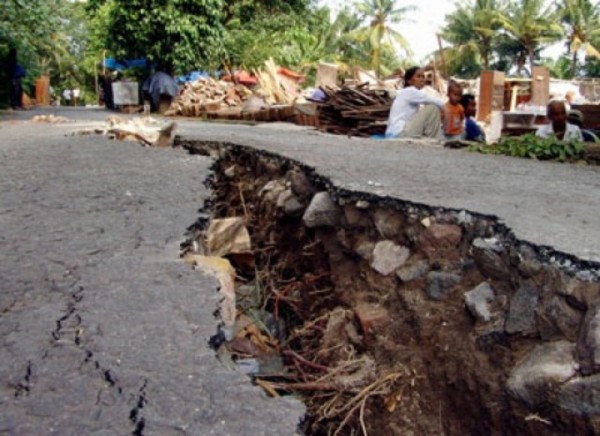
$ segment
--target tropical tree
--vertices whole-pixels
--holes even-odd
[[[167,2],[159,0],[97,0],[94,5],[96,7],[107,1],[115,4],[110,10],[108,32],[110,36],[106,42],[107,49],[120,58],[146,58],[158,68],[169,73],[181,73],[196,69],[217,66],[221,60],[223,27],[222,22],[222,13],[224,4],[222,0],[171,0]]]
[[[355,5],[361,21],[368,23],[351,33],[351,37],[355,39],[358,43],[369,41],[371,48],[371,67],[380,74],[382,50],[386,47],[398,47],[404,50],[408,56],[412,56],[409,43],[400,32],[394,29],[394,25],[406,20],[407,13],[416,10],[415,6],[398,6],[396,0],[363,0]]]
[[[18,62],[26,69],[28,73],[24,81],[25,89],[29,92],[34,80],[42,73],[50,74],[54,88],[67,78],[77,76],[77,65],[85,47],[85,26],[84,11],[82,3],[65,0],[31,0],[25,1],[7,0],[0,10],[0,58],[12,47],[17,50]],[[8,81],[1,76],[0,82],[4,84]],[[7,74],[3,68],[0,74]],[[0,64],[5,63],[1,59]]]
[[[454,12],[446,16],[446,24],[442,31],[442,37],[453,45],[453,60],[457,56],[464,61],[477,59],[484,69],[489,69],[493,48],[493,41],[501,25],[501,17],[499,10],[501,4],[500,0],[463,0]]]
[[[511,40],[526,53],[530,68],[534,66],[534,62],[536,57],[536,50],[543,46],[559,40],[563,34],[563,30],[559,23],[559,17],[555,9],[547,5],[544,0],[509,0],[500,17],[500,21],[502,25],[502,34]],[[518,62],[519,73],[524,65]]]
[[[572,76],[576,75],[577,71],[578,55],[581,51],[591,57],[600,58],[600,54],[599,47],[592,43],[593,38],[600,36],[600,7],[598,3],[594,3],[590,0],[563,0],[557,3],[557,8],[560,12],[562,22],[565,27],[567,39],[568,48],[571,54],[571,66]]]

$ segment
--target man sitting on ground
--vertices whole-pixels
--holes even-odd
[[[574,140],[583,141],[583,137],[581,131],[578,126],[567,122],[567,112],[564,102],[554,100],[549,103],[547,107],[547,117],[550,121],[550,124],[541,126],[536,132],[536,136],[544,138],[554,137],[561,141],[567,141]]]
[[[600,142],[600,140],[597,135],[594,134],[591,130],[585,129],[583,127],[584,116],[582,112],[578,110],[570,110],[567,117],[568,122],[577,126],[580,128],[583,138],[583,142]]]

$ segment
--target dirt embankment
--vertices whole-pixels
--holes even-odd
[[[309,434],[498,434],[591,434],[600,431],[600,285],[599,266],[520,242],[494,218],[461,211],[444,210],[340,190],[303,165],[232,144],[199,143],[182,145],[194,152],[209,153],[215,156],[211,220],[242,216],[250,236],[253,256],[228,255],[237,273],[238,324],[221,345],[237,361],[258,365],[251,371],[254,380],[273,396],[295,392],[303,397],[309,410],[302,429]],[[193,230],[192,248],[203,244],[206,223],[203,219]]]

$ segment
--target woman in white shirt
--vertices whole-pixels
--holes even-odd
[[[425,85],[425,77],[424,70],[419,67],[412,67],[406,71],[404,88],[399,91],[394,100],[390,111],[386,133],[386,138],[403,137],[409,137],[422,136],[443,139],[441,113],[445,103],[440,99],[430,96],[421,90]]]

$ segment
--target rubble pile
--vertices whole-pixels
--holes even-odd
[[[376,134],[384,134],[392,100],[387,91],[383,90],[370,90],[367,84],[354,87],[344,86],[338,90],[327,88],[320,88],[325,94],[324,101],[318,102],[319,126],[320,130],[330,133],[367,137]]]
[[[213,340],[219,358],[233,360],[273,397],[292,392],[303,396],[308,409],[304,431],[308,434],[543,434],[590,434],[600,432],[600,400],[597,394],[600,383],[600,266],[520,242],[493,217],[417,205],[337,189],[310,169],[288,160],[239,146],[213,143],[181,144],[193,151],[218,156],[210,183],[214,190],[210,228],[205,216],[192,231],[187,257],[225,253],[237,276],[235,323],[228,309],[221,331]],[[217,249],[206,241],[224,240]]]
[[[222,109],[241,106],[253,93],[250,89],[243,85],[237,85],[230,82],[220,81],[210,78],[201,77],[194,81],[184,84],[181,90],[172,103],[165,115],[170,116],[184,116],[199,117],[211,112],[216,112]]]

